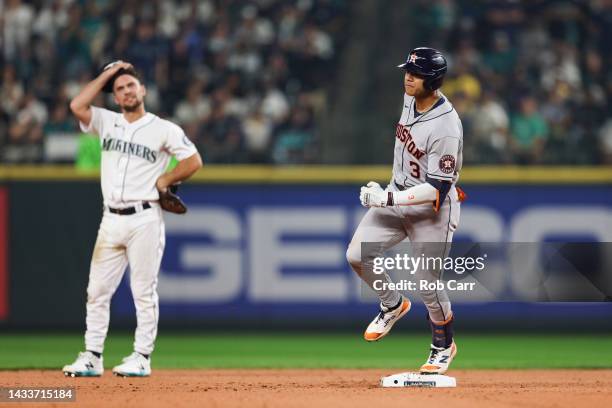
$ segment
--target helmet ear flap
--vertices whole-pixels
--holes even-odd
[[[438,76],[440,77],[429,78],[424,82],[424,86],[427,90],[432,91],[434,91],[438,89],[442,86],[444,78],[444,76]]]

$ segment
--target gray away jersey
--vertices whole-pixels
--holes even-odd
[[[444,101],[431,110],[419,115],[416,114],[414,97],[404,94],[404,105],[400,120],[396,127],[393,172],[393,182],[408,187],[421,184],[426,182],[426,176],[445,181],[457,182],[462,165],[463,129],[459,116],[445,96],[440,93]]]

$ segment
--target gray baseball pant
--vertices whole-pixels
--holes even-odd
[[[391,283],[391,278],[386,274],[374,274],[373,269],[374,257],[383,256],[384,252],[405,240],[409,240],[414,256],[446,257],[450,250],[453,234],[458,225],[460,214],[460,204],[457,199],[457,191],[453,188],[437,213],[433,211],[431,203],[412,206],[377,208],[370,208],[361,221],[348,247],[346,255],[349,263],[358,276],[377,294],[382,304],[387,307],[395,306],[400,301],[400,293],[396,290],[385,289],[381,290],[374,289],[374,281],[381,280]],[[419,290],[419,295],[427,308],[431,320],[435,322],[445,322],[452,316],[451,303],[445,290]],[[417,280],[424,279],[433,283],[442,277],[442,270],[429,270],[421,268],[414,273]],[[362,242],[376,243],[374,250],[370,250],[362,257]]]

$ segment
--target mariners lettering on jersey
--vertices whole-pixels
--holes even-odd
[[[421,159],[425,154],[425,152],[417,148],[416,144],[414,142],[411,134],[408,127],[398,123],[396,129],[396,136],[401,142],[406,144],[406,149],[411,155],[417,159]]]
[[[117,139],[108,137],[103,140],[102,147],[102,151],[117,151],[126,154],[134,155],[138,157],[142,158],[152,163],[156,162],[158,153],[143,145],[130,142],[124,141]]]
[[[164,172],[172,156],[181,161],[197,153],[195,146],[187,141],[186,135],[180,127],[168,121],[149,113],[129,124],[122,114],[98,107],[91,106],[92,116],[89,124],[80,123],[81,129],[85,132],[91,132],[99,135],[102,152],[100,171],[101,175],[102,193],[105,205],[117,208],[127,207],[143,201],[155,201],[160,198],[156,186],[156,181]]]

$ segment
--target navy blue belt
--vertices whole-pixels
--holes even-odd
[[[114,208],[108,207],[108,209],[111,213],[121,215],[131,215],[136,213],[138,208],[134,207],[120,208]],[[149,202],[143,202],[142,204],[142,208],[143,210],[151,208],[151,206]]]

